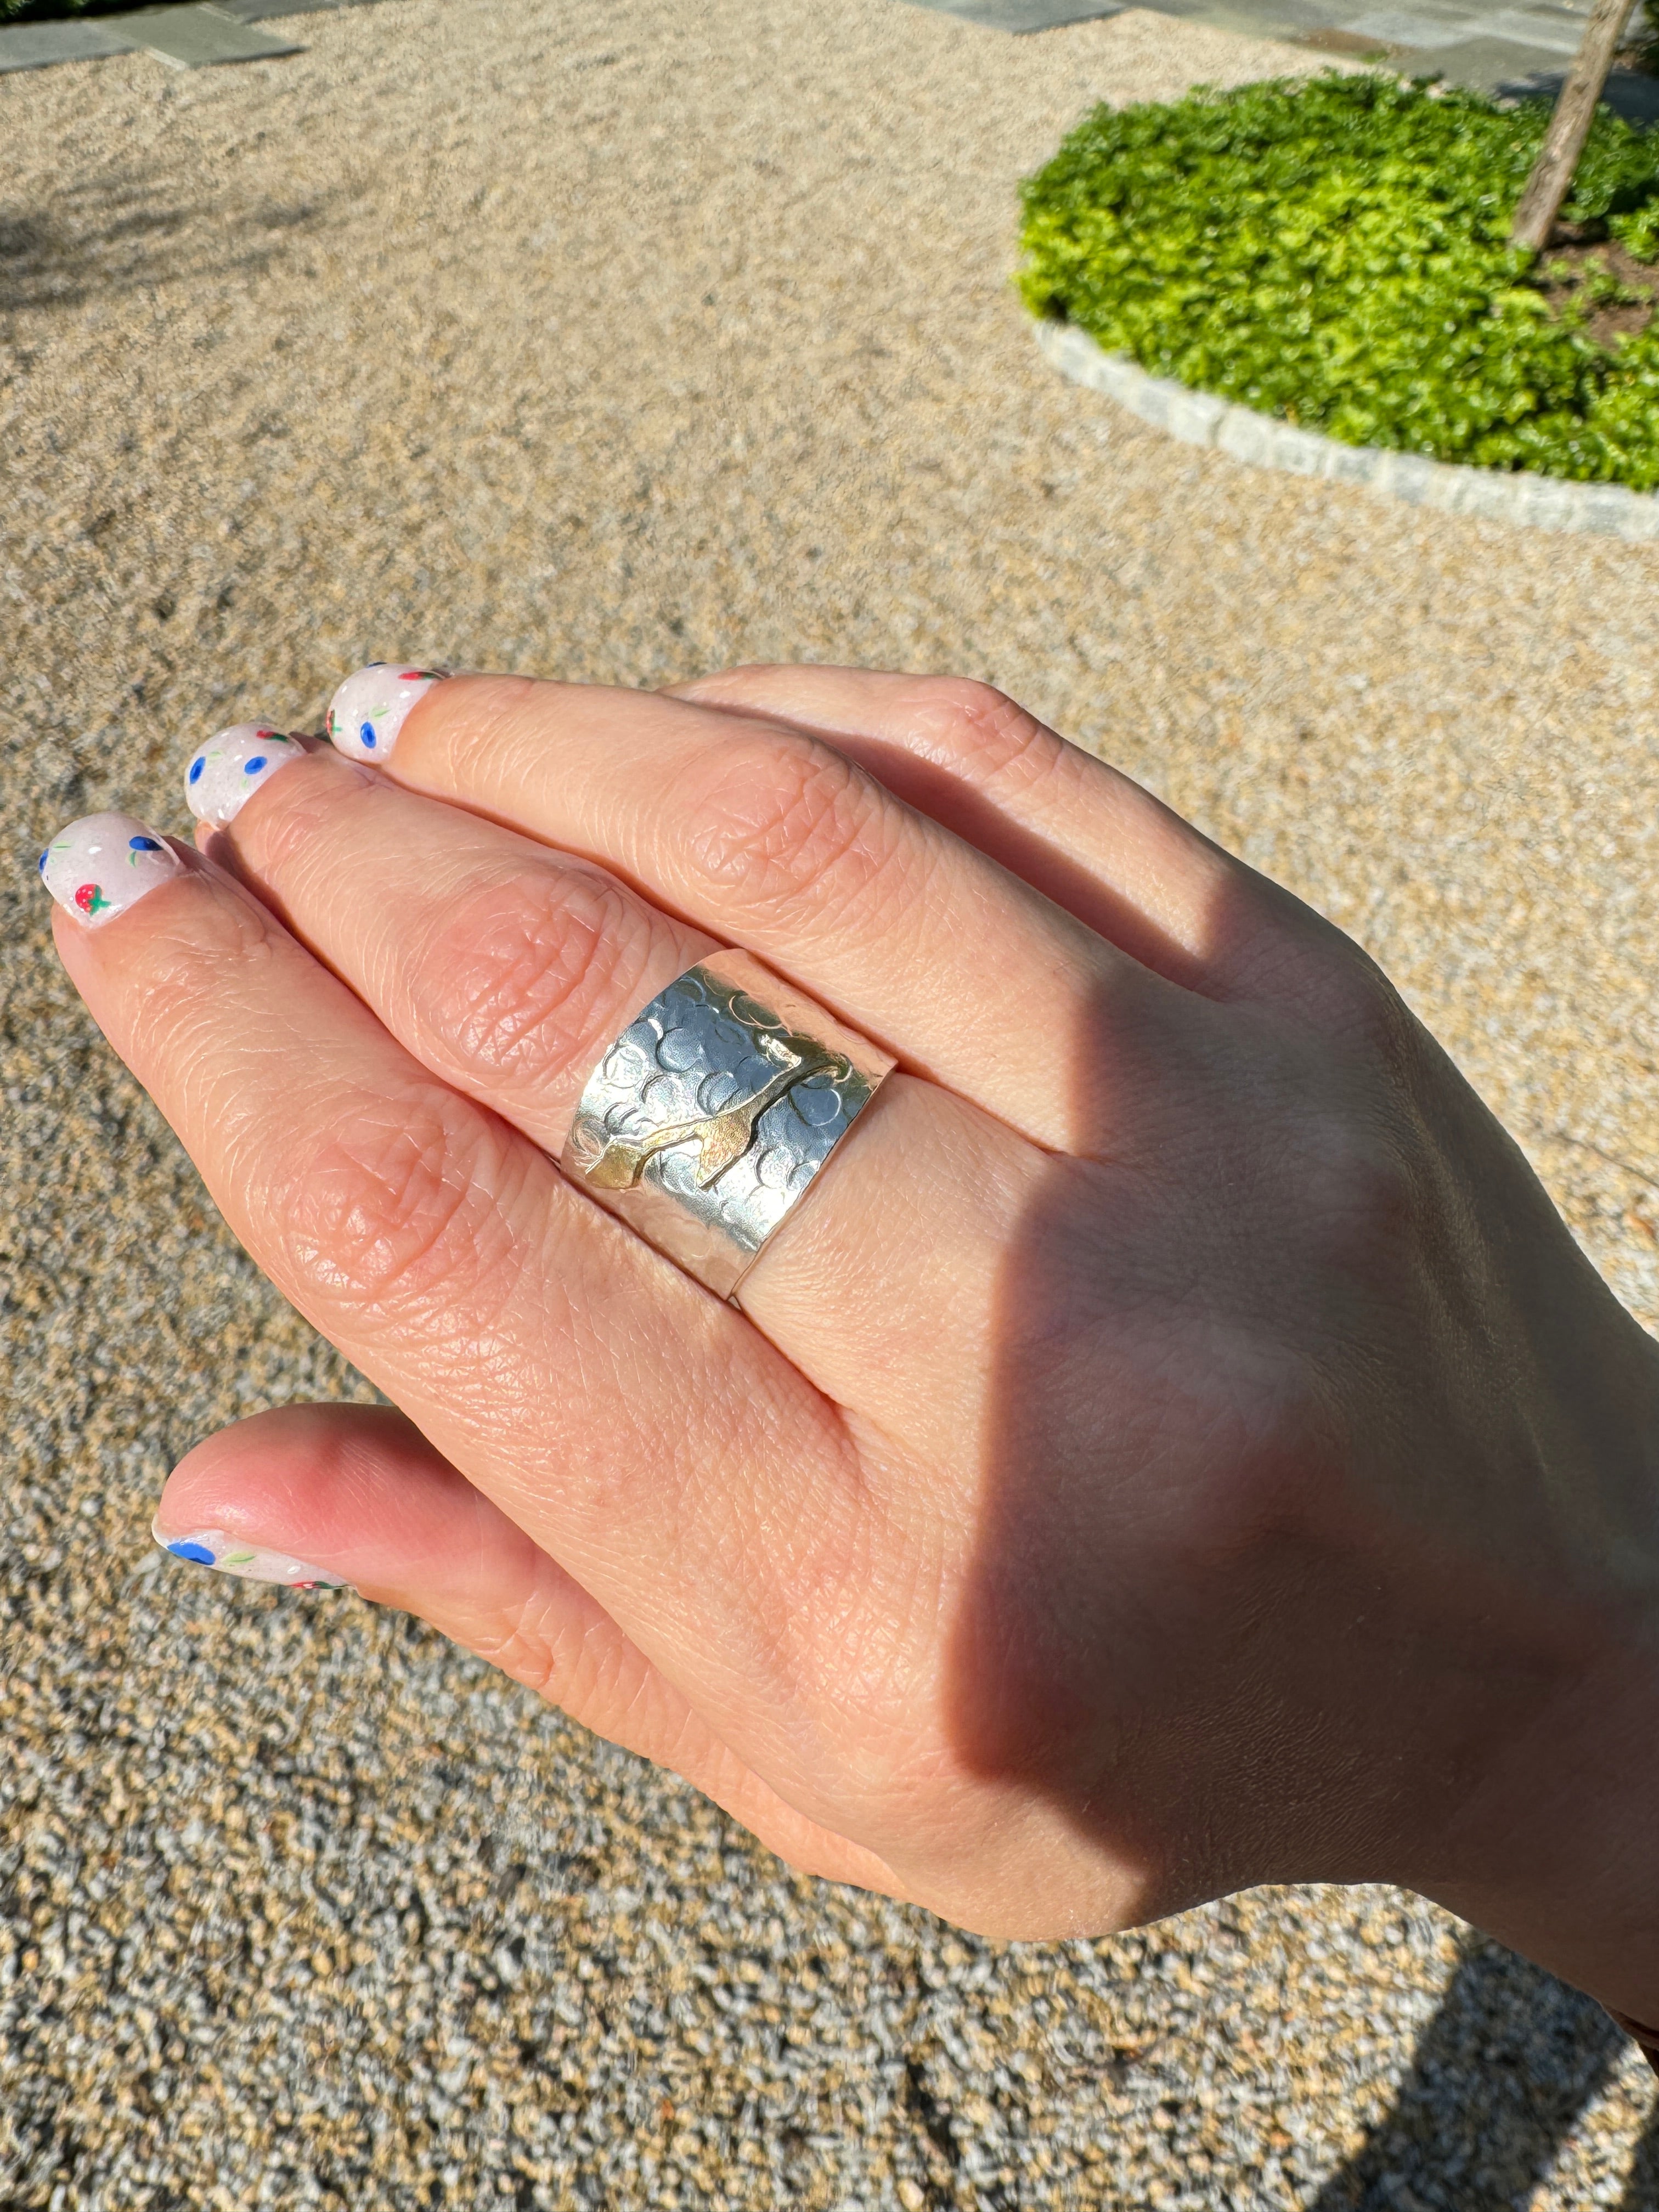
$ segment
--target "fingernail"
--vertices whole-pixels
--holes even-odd
[[[173,849],[131,816],[111,811],[78,819],[59,832],[40,858],[40,874],[58,904],[85,922],[98,927],[127,909],[159,884],[184,872],[184,863]]]
[[[264,723],[248,723],[232,726],[218,733],[191,757],[185,775],[185,797],[192,816],[216,827],[223,828],[233,820],[248,798],[283,766],[304,757],[304,748],[296,741]]]
[[[204,1530],[176,1536],[165,1535],[152,1523],[152,1535],[158,1545],[176,1558],[195,1562],[246,1580],[301,1589],[346,1587],[343,1578],[283,1553],[245,1542],[220,1530]]]
[[[434,684],[443,679],[449,671],[414,668],[394,663],[374,663],[348,677],[337,690],[327,714],[326,733],[337,750],[350,758],[380,762],[391,755],[408,713]]]

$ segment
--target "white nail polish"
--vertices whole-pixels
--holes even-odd
[[[186,802],[196,818],[222,828],[228,825],[251,795],[284,766],[304,757],[304,747],[266,723],[246,723],[222,731],[192,755],[185,775]]]
[[[394,747],[406,716],[419,700],[449,672],[443,670],[427,670],[395,663],[374,663],[347,678],[336,692],[327,714],[327,734],[337,750],[349,758],[375,762],[386,760]]]
[[[346,1587],[343,1578],[287,1554],[252,1544],[214,1528],[168,1536],[152,1525],[154,1540],[171,1554],[246,1580],[294,1588]]]
[[[40,857],[40,872],[47,890],[60,906],[89,926],[100,926],[132,906],[149,890],[184,872],[184,863],[174,851],[135,817],[111,811],[73,821],[54,838]]]

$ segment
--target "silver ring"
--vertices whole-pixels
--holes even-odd
[[[694,965],[649,1002],[610,1046],[587,1079],[559,1163],[568,1176],[716,1295],[730,1299],[767,1241],[807,1191],[895,1061],[743,951],[723,951]]]

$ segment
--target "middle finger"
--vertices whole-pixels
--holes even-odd
[[[503,1115],[556,1158],[588,1073],[641,1006],[711,948],[712,939],[665,915],[603,871],[322,751],[294,763],[256,792],[222,833],[202,834],[434,1074]],[[1000,1255],[1031,1197],[1046,1156],[970,1102],[896,1072],[854,1133],[856,1170],[831,1174],[769,1242],[744,1285],[743,1308],[818,1388],[910,1449],[942,1456],[975,1417],[971,1394],[986,1371]],[[890,1358],[896,1337],[908,1347],[903,1362]]]
[[[334,743],[346,756],[372,758],[403,785],[461,805],[612,869],[659,904],[756,953],[915,1069],[982,1106],[1040,1145],[1065,1152],[1098,1134],[1097,1099],[1080,1100],[1075,1076],[1083,1031],[1098,1052],[1103,1033],[1178,990],[922,811],[908,805],[841,750],[807,732],[658,696],[597,687],[470,675],[435,684],[417,696],[396,729],[332,713]],[[380,678],[365,671],[336,696],[371,696]],[[374,732],[371,752],[353,728]]]

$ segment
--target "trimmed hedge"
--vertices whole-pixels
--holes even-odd
[[[1538,101],[1505,107],[1471,93],[1370,74],[1328,74],[1089,115],[1023,191],[1023,297],[1034,313],[1077,321],[1107,350],[1127,354],[1152,371],[1351,442],[1650,490],[1659,485],[1659,323],[1604,345],[1587,328],[1593,308],[1624,289],[1603,272],[1553,304],[1541,288],[1550,267],[1509,247],[1505,234],[1549,113]],[[1639,261],[1659,260],[1659,132],[1641,132],[1601,109],[1564,214],[1583,239],[1613,238]]]

